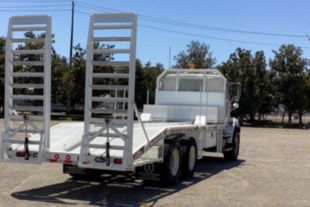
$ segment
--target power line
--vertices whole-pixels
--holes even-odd
[[[98,9],[100,10],[96,9],[95,9],[86,5],[81,5],[78,0],[76,3],[76,6],[81,8],[88,9],[95,11],[109,11],[111,10],[102,9]]]
[[[191,36],[199,37],[217,40],[223,41],[234,42],[259,45],[270,46],[274,47],[275,46],[280,46],[279,44],[275,44],[262,42],[252,41],[248,41],[236,39],[222,38],[214,36],[204,35],[186,32],[169,29],[140,24],[139,26],[141,27],[167,32],[184,35]],[[155,22],[159,22],[160,21],[166,24],[173,25],[175,25],[185,27],[197,27],[198,25],[194,24],[176,21],[163,19],[159,18],[146,16],[144,15],[140,15],[140,19],[147,21]],[[76,6],[81,8],[94,10],[96,11],[100,11],[104,10],[106,11],[121,12],[118,10],[116,10],[100,6],[96,6],[94,9],[95,5],[87,3],[82,2],[77,0],[76,2]],[[60,9],[56,10],[56,9],[34,10],[6,10],[0,9],[0,12],[24,11],[38,12],[47,11],[71,11],[68,9]],[[91,15],[90,13],[82,10],[76,10],[76,12],[87,15]],[[289,34],[288,34],[263,33],[265,34],[280,35],[289,35]],[[49,5],[41,6],[37,5],[32,7],[38,7],[55,6],[53,5]],[[291,34],[290,37],[302,37],[301,35],[293,36]],[[310,49],[310,47],[302,47],[300,48],[306,49]],[[69,6],[67,5],[56,5],[59,6]],[[65,1],[60,1],[63,2]],[[25,6],[28,7],[30,6]]]
[[[256,45],[259,45],[275,47],[275,46],[279,48],[280,44],[275,44],[263,42],[252,41],[248,41],[236,39],[223,38],[212,36],[207,35],[203,35],[192,33],[185,32],[173,30],[160,27],[149,26],[147,25],[139,24],[140,27],[142,27],[156,30],[173,33],[190,36],[200,37],[205,38],[223,41],[241,43]],[[80,5],[81,1],[77,1],[77,6],[81,8],[85,8],[94,10],[98,11],[98,8],[94,9],[93,8],[86,5]],[[310,49],[310,47],[302,47],[300,48],[306,49]],[[84,14],[91,15],[88,13],[84,12]],[[100,6],[97,7],[101,8]],[[107,10],[109,9],[104,9]],[[86,4],[85,2],[84,4]],[[115,11],[114,9],[113,11]]]
[[[78,13],[84,14],[90,16],[91,14],[87,12],[76,9],[75,11]],[[76,5],[77,7],[79,6],[77,5]]]
[[[214,31],[218,31],[234,33],[250,34],[255,35],[261,35],[268,36],[283,37],[302,38],[306,38],[306,35],[294,34],[285,34],[275,33],[261,32],[255,31],[241,30],[226,28],[212,26],[206,25],[193,24],[191,23],[183,22],[168,20],[161,19],[152,17],[152,18],[145,16],[141,15],[140,19],[147,21],[154,22],[162,24],[172,25],[182,27],[187,27],[197,29],[209,30]]]
[[[75,3],[80,4],[80,7],[82,4],[82,8],[84,5],[84,7],[88,7],[90,9],[100,11],[100,9],[103,10],[114,12],[123,12],[125,11],[117,10],[113,9],[100,6],[95,5],[93,4],[87,3],[77,0],[75,1],[77,2]],[[99,10],[97,9],[100,8]]]
[[[148,16],[144,15],[138,15],[141,20],[153,22],[162,24],[178,26],[179,27],[183,27],[213,31],[217,31],[235,33],[258,35],[272,36],[279,37],[303,38],[307,38],[307,35],[295,34],[273,33],[268,32],[264,32],[245,30],[236,29],[220,27],[213,26],[207,25],[196,24],[185,22],[166,19],[155,17]],[[109,8],[100,6],[93,4],[87,3],[80,1],[77,0],[77,6],[88,9],[100,11],[101,10],[116,12],[122,12],[122,11]],[[70,2],[67,0],[56,0],[54,1],[43,1],[46,2]],[[20,1],[17,0],[13,1],[0,1],[3,2],[26,2],[24,1]],[[36,1],[32,0],[31,1],[27,1],[27,3],[30,2],[37,3],[40,1]],[[45,5],[48,6],[57,6],[55,5]],[[41,0],[40,3],[44,3]],[[80,11],[81,14],[84,11]],[[25,7],[29,7],[31,6],[27,6]],[[13,7],[11,8],[15,8],[17,7]],[[61,5],[56,5],[59,6]],[[68,5],[63,5],[66,6]]]
[[[257,35],[258,35],[281,37],[303,38],[307,38],[307,35],[295,34],[273,33],[268,32],[264,32],[245,30],[235,29],[229,28],[219,27],[207,25],[195,24],[191,23],[172,20],[154,17],[139,14],[139,18],[146,21],[149,21],[158,23],[171,25],[183,27],[189,27],[197,29],[202,29],[207,30],[218,31],[234,33],[239,33]],[[90,9],[97,10],[100,8],[106,11],[118,12],[122,12],[122,11],[104,7],[88,3],[85,3],[77,0],[77,3],[82,4],[79,6]]]
[[[44,11],[53,12],[58,12],[71,11],[68,9],[56,9],[58,10],[54,9],[47,9],[41,10],[43,9],[38,10],[34,10],[28,9],[24,10],[26,9],[15,10],[17,9],[13,10],[4,10],[0,9],[0,12],[46,12]]]
[[[141,27],[157,30],[173,33],[181,34],[183,35],[194,36],[199,37],[212,39],[224,41],[234,42],[250,44],[260,45],[269,46],[273,46],[271,47],[277,46],[277,47],[282,45],[276,44],[266,43],[264,42],[248,41],[234,39],[222,38],[217,37],[213,36],[203,35],[191,33],[179,31],[167,29],[156,27],[140,24],[138,25]],[[302,47],[300,48],[306,49],[310,49],[310,47]]]
[[[16,1],[12,0],[13,1],[9,0],[1,0],[0,3],[51,3],[60,2],[64,3],[69,1],[67,0],[44,0],[45,1],[39,0],[38,1],[32,0],[28,1],[22,0],[14,0]]]
[[[1,6],[0,8],[3,9],[8,9],[13,8],[11,9],[22,8],[40,8],[44,7],[42,8],[51,7],[66,7],[70,5],[68,4],[64,5],[39,5],[23,6]]]
[[[69,66],[71,71],[72,65],[72,59],[73,45],[73,41],[74,25],[74,18],[75,4],[73,0],[72,1],[71,16],[71,26],[70,41],[70,53]]]

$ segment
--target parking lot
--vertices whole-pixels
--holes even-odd
[[[221,154],[208,154],[198,162],[197,171],[193,179],[182,182],[175,186],[167,188],[156,186],[145,185],[140,181],[127,181],[121,178],[107,175],[99,181],[74,181],[67,175],[62,174],[62,166],[58,164],[27,165],[4,163],[0,163],[0,206],[82,206],[86,205],[101,206],[310,206],[310,130],[255,128],[243,127],[241,131],[241,148],[239,160],[234,162],[223,161]],[[3,124],[2,120],[0,127],[2,132]]]

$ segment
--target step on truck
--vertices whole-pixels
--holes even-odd
[[[166,69],[157,79],[155,103],[144,105],[142,114],[134,103],[137,15],[129,13],[104,14],[93,14],[90,18],[88,37],[86,66],[84,122],[66,122],[50,127],[51,83],[51,16],[15,16],[10,18],[6,43],[5,68],[5,110],[4,129],[0,142],[0,157],[2,162],[7,162],[39,164],[43,162],[61,163],[65,172],[76,178],[99,175],[105,173],[130,173],[145,180],[159,181],[165,184],[173,184],[182,179],[187,179],[193,176],[198,159],[202,158],[204,150],[223,153],[225,159],[233,161],[238,158],[240,138],[240,129],[237,119],[230,116],[231,111],[238,106],[237,102],[240,95],[240,85],[228,83],[225,77],[216,69]],[[26,38],[20,35],[26,32],[32,32],[45,35],[38,35],[34,38]]]

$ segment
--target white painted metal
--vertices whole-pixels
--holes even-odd
[[[180,105],[195,106],[206,105],[206,100],[208,106],[224,106],[225,104],[225,93],[223,92],[208,92],[176,91],[157,91],[156,94],[156,104],[161,105]],[[202,101],[200,105],[200,102],[200,96],[202,96]],[[183,97],[187,97],[186,99]]]
[[[132,168],[133,161],[132,159],[133,117],[134,89],[135,77],[136,29],[136,23],[137,19],[135,14],[125,13],[113,13],[111,14],[95,14],[91,16],[90,20],[87,51],[85,97],[85,114],[84,119],[85,123],[80,154],[79,166],[82,167],[104,169],[124,170]],[[129,54],[128,60],[119,60],[114,56],[114,60],[94,60],[99,55],[112,55],[118,53]],[[116,31],[120,29],[128,30],[130,35],[126,37],[105,35],[97,36],[99,30],[103,34],[108,31]],[[94,48],[94,43],[115,44],[115,48]],[[118,48],[117,42],[129,42],[129,48]],[[116,165],[113,162],[113,155],[122,160],[121,164]],[[112,143],[116,141],[122,145],[115,148]],[[94,67],[101,67],[99,72],[94,72]],[[94,162],[95,159],[101,159],[105,162]],[[105,80],[107,82],[95,83],[95,81]],[[128,83],[118,81],[121,79]],[[113,154],[116,149],[118,153]]]
[[[45,157],[45,153],[48,151],[49,143],[50,104],[51,60],[51,17],[44,15],[36,16],[20,16],[10,17],[6,42],[5,61],[5,130],[0,142],[0,158],[3,160],[30,163],[41,163]],[[14,38],[14,31],[41,31],[45,34],[44,38],[36,39],[18,38]],[[12,43],[16,42],[33,43],[42,42],[45,47],[38,49],[22,49],[16,50]],[[42,61],[16,60],[21,55],[26,55],[28,54],[43,55]],[[22,66],[23,70],[27,67],[36,66],[36,68],[40,67],[42,72],[15,72],[17,66]],[[29,146],[29,160],[24,157],[17,157],[15,152],[26,152]],[[24,88],[29,89],[29,93],[25,94],[15,94],[14,89]],[[42,83],[31,83],[34,77],[41,78]],[[31,94],[34,89],[43,89],[40,95],[35,94]],[[35,105],[26,104],[26,101],[39,100]],[[42,116],[32,115],[31,112],[42,112]],[[30,133],[36,133],[37,139],[33,140]],[[23,83],[17,83],[17,78],[23,78]],[[25,137],[29,137],[29,142],[27,145]],[[15,146],[19,146],[18,150]]]
[[[133,154],[129,156],[135,156],[135,161],[140,162],[136,160],[143,155],[149,149],[153,148],[158,142],[162,141],[164,137],[170,133],[174,133],[180,130],[184,132],[189,131],[197,131],[197,126],[193,126],[191,123],[183,122],[169,122],[164,124],[160,123],[143,123],[150,140],[150,143],[146,140],[141,124],[134,121],[132,131],[133,129],[133,141],[132,150]],[[76,165],[78,161],[77,157],[80,155],[81,145],[84,129],[83,130],[84,122],[68,122],[66,123],[61,123],[55,126],[51,127],[50,137],[51,139],[51,143],[49,156],[46,160],[52,159],[54,154],[60,154],[71,155],[71,157],[76,157],[76,159],[71,159]],[[117,157],[122,154],[122,150],[124,146],[124,142],[118,135],[114,137],[110,133],[111,141],[110,139],[111,149],[111,157]],[[89,151],[93,154],[100,153],[100,149],[101,150],[105,149],[106,138],[102,137],[102,139],[96,139],[92,140],[90,144],[93,148]],[[31,141],[34,142],[39,141],[40,136],[37,134],[31,137]],[[15,145],[16,150],[18,149],[22,150],[23,146],[21,142],[19,145]],[[122,126],[116,127],[118,131],[126,130],[126,127]],[[94,127],[99,131],[101,127],[98,125]],[[143,154],[139,154],[139,150],[143,148]],[[108,131],[106,129],[101,132],[104,134]],[[34,148],[36,146],[30,146],[30,149]],[[60,159],[59,162],[65,161]],[[113,169],[115,168],[120,169],[114,166]]]
[[[45,27],[39,27],[41,26],[33,27],[28,27],[30,26],[24,27],[22,27],[18,26],[20,27],[12,27],[12,31],[45,31],[49,28]]]
[[[10,20],[6,50],[6,68],[5,131],[1,139],[1,159],[19,162],[35,162],[48,161],[69,164],[76,164],[80,167],[105,170],[124,171],[133,170],[137,167],[150,163],[163,161],[163,152],[164,142],[168,135],[181,134],[188,138],[194,138],[197,145],[197,158],[201,158],[204,148],[215,147],[218,152],[222,152],[225,142],[223,138],[224,128],[226,135],[232,132],[234,125],[225,128],[226,123],[229,118],[227,114],[226,79],[218,70],[211,69],[187,70],[179,69],[166,71],[160,75],[157,81],[156,100],[155,105],[144,105],[144,113],[140,114],[134,103],[135,63],[136,41],[136,15],[124,13],[114,14],[93,14],[90,19],[87,51],[85,93],[85,111],[84,122],[59,124],[51,128],[51,133],[49,128],[50,110],[50,60],[51,44],[50,17],[46,16],[14,17]],[[12,31],[27,31],[27,29],[46,32],[43,49],[33,50],[12,50],[12,42],[32,42],[28,39],[12,38]],[[16,152],[25,152],[24,140],[14,136],[18,133],[34,133],[29,139],[29,150],[33,156],[28,160],[16,156]],[[43,55],[43,61],[32,61],[16,62],[12,57],[27,54]],[[43,72],[13,72],[13,68],[18,65],[27,66],[45,67]],[[95,36],[99,32],[104,33],[109,30],[121,30],[129,30],[131,36],[125,37],[107,35]],[[30,94],[12,94],[14,89],[43,89],[44,95]],[[14,78],[34,78],[44,78],[44,83],[13,83]],[[43,105],[16,105],[13,101],[43,100]],[[106,59],[104,57],[115,54],[129,54],[128,60]],[[94,43],[102,43],[102,41],[109,43],[116,44],[115,48],[94,47]],[[117,42],[129,42],[129,48],[117,48]],[[195,154],[191,148],[189,166],[193,167]],[[175,175],[179,166],[172,163],[171,168]],[[138,122],[133,122],[134,110],[138,118]],[[22,123],[18,125],[12,125],[13,121]],[[219,81],[215,84],[210,84],[211,80]],[[34,112],[43,113],[39,115],[30,114]],[[201,82],[201,86],[196,88],[196,84]],[[27,119],[24,118],[23,113],[27,114]],[[192,81],[186,83],[187,78]],[[44,127],[39,127],[40,122]],[[41,41],[37,39],[33,42]]]
[[[189,151],[188,163],[187,163],[190,170],[193,170],[194,169],[197,158],[196,156],[197,152],[195,146],[193,145],[191,145]]]
[[[135,103],[134,106],[134,108],[135,114],[138,119],[139,123],[140,123],[143,130],[145,136],[148,142],[150,141],[144,126],[143,121],[142,123],[140,112],[139,112],[137,107]]]
[[[180,166],[180,153],[179,149],[175,148],[174,148],[171,154],[171,156],[169,165],[170,171],[173,176],[176,176],[179,170]]]
[[[195,120],[196,116],[204,116],[207,118],[207,122],[212,123],[224,123],[226,119],[225,114],[225,107],[215,106],[202,107],[198,106],[188,106],[180,105],[182,106],[172,105],[144,105],[144,109],[143,113],[149,114],[150,118],[149,122],[150,121],[162,121],[166,122],[171,121],[178,121],[185,122],[183,121],[192,122]]]

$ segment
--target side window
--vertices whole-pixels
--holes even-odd
[[[180,79],[179,82],[179,91],[196,91],[198,92],[203,90],[203,80],[199,79]]]
[[[206,82],[206,90],[209,92],[222,92],[226,91],[224,89],[224,80],[222,79],[218,79],[212,78],[214,79],[207,79]]]
[[[176,89],[176,78],[174,77],[166,77],[162,83],[161,82],[161,86],[160,90],[169,91],[175,91]]]

